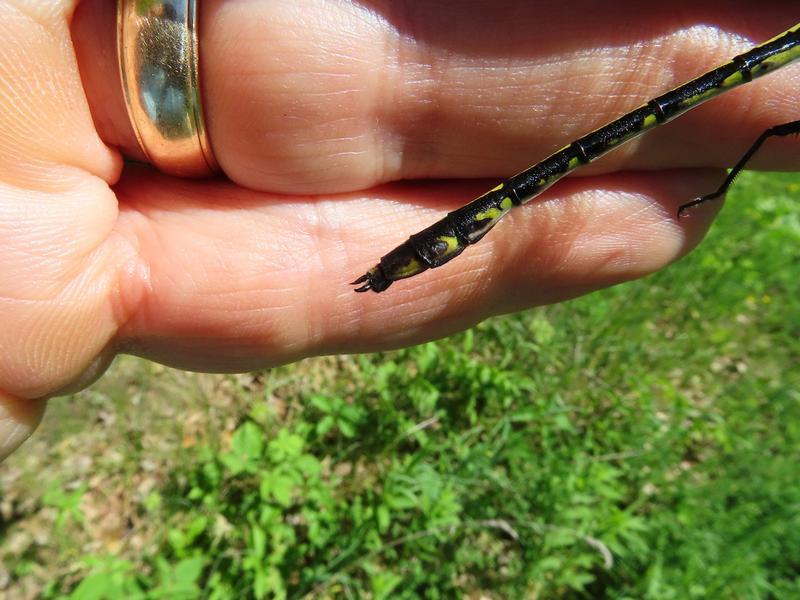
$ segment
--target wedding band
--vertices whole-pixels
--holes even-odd
[[[199,76],[198,30],[197,25],[198,0],[117,0],[117,45],[120,74],[128,115],[140,147],[149,162],[162,172],[183,177],[199,177],[211,175],[219,169],[211,149],[203,115]]]

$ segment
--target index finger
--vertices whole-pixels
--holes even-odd
[[[496,2],[444,2],[376,0],[371,2],[306,0],[288,2],[208,0],[202,3],[201,53],[206,110],[213,147],[227,175],[236,183],[258,190],[294,194],[352,191],[395,180],[423,178],[504,177],[526,167],[575,138],[793,25],[783,3],[732,3],[725,12],[685,0],[646,8],[629,0],[599,3],[586,0],[561,4],[515,0]],[[729,166],[757,134],[770,125],[796,118],[794,92],[800,82],[800,69],[795,68],[732,93],[600,161],[594,171]],[[113,28],[100,23],[113,19],[113,3],[88,0],[80,5],[73,27],[86,89],[104,139],[135,153],[135,145],[118,88],[107,83],[117,75],[113,52],[100,50],[113,44]],[[765,149],[753,166],[796,169],[799,159],[778,142]]]

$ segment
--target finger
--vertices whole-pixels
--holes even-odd
[[[383,182],[410,178],[506,176],[526,167],[568,142],[792,25],[783,3],[733,3],[727,12],[686,0],[646,8],[630,1],[553,3],[507,0],[499,2],[427,1],[328,2],[324,0],[238,1],[204,1],[201,45],[205,102],[213,148],[226,172],[237,183],[256,189],[294,194],[364,189]],[[595,168],[599,171],[730,165],[763,128],[796,118],[795,91],[800,83],[800,68],[789,67],[780,74],[734,91],[613,154]],[[113,51],[101,52],[97,31],[105,34],[113,50],[113,3],[84,1],[73,26],[87,90],[105,137],[131,151],[135,146],[119,92],[112,103],[105,92],[116,73]],[[796,169],[800,154],[787,152],[793,142],[776,140],[766,147],[753,166]]]
[[[415,230],[442,216],[442,206],[453,207],[478,191],[476,184],[397,184],[335,198],[305,197],[273,198],[223,182],[209,186],[157,176],[148,170],[129,172],[116,188],[121,200],[120,235],[132,240],[148,270],[147,292],[118,337],[118,348],[176,366],[204,370],[244,370],[294,360],[311,354],[376,350],[437,338],[475,323],[489,315],[567,298],[655,271],[688,251],[704,233],[716,208],[701,208],[688,219],[675,219],[680,201],[714,185],[720,174],[692,171],[646,173],[574,179],[552,189],[536,203],[515,210],[480,243],[446,266],[397,283],[384,294],[354,294],[348,283]]]
[[[51,0],[44,2],[15,0],[0,3],[0,140],[0,181],[13,181],[15,185],[37,189],[58,189],[64,178],[89,173],[108,181],[115,179],[121,167],[120,157],[105,146],[94,129],[70,43],[70,36],[67,19],[74,2],[65,0]],[[56,170],[61,177],[53,176]]]

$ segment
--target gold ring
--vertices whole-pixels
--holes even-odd
[[[197,24],[198,0],[118,0],[117,13],[117,43],[119,68],[128,114],[139,145],[149,162],[162,172],[183,177],[199,177],[211,175],[219,169],[211,149],[203,116],[199,77],[198,29]]]

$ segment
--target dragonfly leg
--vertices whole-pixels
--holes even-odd
[[[681,205],[678,210],[678,217],[686,216],[688,210],[703,203],[717,199],[726,193],[737,176],[745,167],[751,158],[755,155],[766,140],[772,137],[781,137],[789,135],[796,135],[800,134],[800,120],[790,122],[774,126],[768,129],[761,134],[731,170],[721,185],[715,192],[695,199],[687,203]]]

